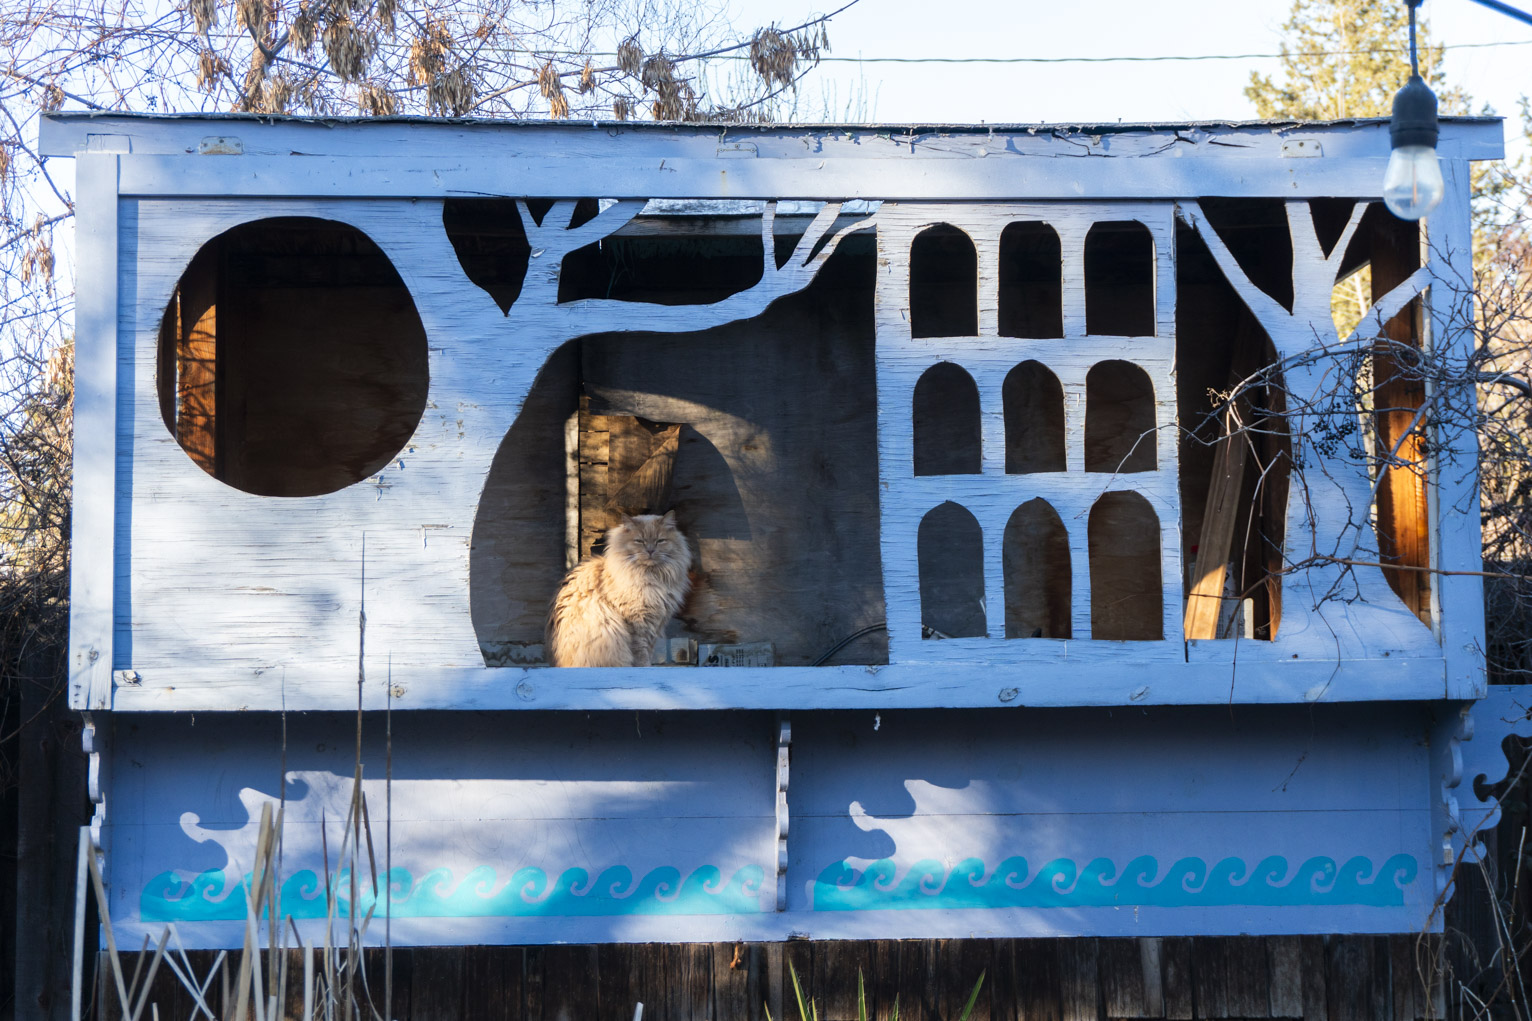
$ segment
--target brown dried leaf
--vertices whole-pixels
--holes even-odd
[[[581,73],[579,89],[580,94],[588,94],[595,86],[593,69],[590,61],[587,57]]]

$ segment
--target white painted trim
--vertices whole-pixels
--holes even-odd
[[[79,283],[75,312],[75,365],[69,679],[69,704],[74,710],[107,709],[112,691],[116,474],[118,266],[118,155],[85,153],[78,157],[76,176],[76,278]]]
[[[933,662],[872,666],[608,669],[391,667],[395,709],[527,710],[846,709],[1241,704],[1440,699],[1443,688],[1443,659],[1339,660],[1299,656],[1272,643],[1235,640],[1136,642],[996,638],[925,642]],[[281,689],[289,711],[354,710],[357,705],[356,681],[324,667],[297,663],[262,669],[192,666],[140,671],[138,683],[118,685],[111,708],[122,712],[271,710]],[[363,707],[377,711],[386,707],[384,681],[368,685]],[[377,659],[368,676],[384,677],[387,652],[368,650]]]
[[[873,199],[934,201],[1163,199],[1207,195],[1297,198],[1378,195],[1387,158],[1264,160],[1199,157],[1136,160],[1129,170],[1120,159],[1052,156],[941,160],[937,174],[930,160],[848,158],[723,160],[641,156],[513,156],[492,161],[481,156],[391,157],[175,156],[133,154],[122,158],[122,194],[145,197],[312,197],[341,198],[547,197],[590,196],[644,199]]]
[[[1096,156],[1177,160],[1206,154],[1224,160],[1285,158],[1297,141],[1322,159],[1388,155],[1390,149],[1387,119],[1298,123],[1287,121],[1184,124],[1088,125],[686,125],[643,122],[603,123],[568,121],[456,121],[439,118],[277,118],[265,116],[108,114],[64,111],[42,115],[39,147],[45,156],[69,156],[89,148],[91,136],[112,133],[130,137],[133,152],[169,155],[196,154],[207,136],[237,139],[244,155],[386,157],[475,151],[494,161],[541,149],[575,155],[650,152],[677,157],[745,158],[855,156],[870,158],[950,159],[955,157]],[[1505,154],[1500,118],[1442,118],[1438,154],[1451,159],[1500,159]]]
[[[1425,264],[1433,283],[1425,298],[1427,313],[1425,343],[1458,364],[1472,356],[1474,344],[1472,295],[1465,293],[1464,284],[1473,278],[1472,229],[1470,217],[1469,166],[1465,161],[1442,160],[1447,189],[1442,205],[1427,220],[1428,259]],[[1477,437],[1471,429],[1460,429],[1452,464],[1443,467],[1437,454],[1431,470],[1430,506],[1435,522],[1431,554],[1436,567],[1445,571],[1478,571],[1483,569]],[[1483,579],[1476,576],[1439,574],[1432,579],[1433,613],[1438,619],[1447,670],[1445,698],[1478,699],[1487,693]],[[1466,407],[1476,407],[1472,384],[1467,385],[1469,392],[1450,403]]]

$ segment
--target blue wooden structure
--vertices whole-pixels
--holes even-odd
[[[1377,465],[1418,433],[1355,401],[1351,379],[1380,336],[1449,356],[1468,339],[1468,162],[1502,155],[1498,120],[1447,119],[1440,148],[1449,193],[1422,236],[1379,213],[1387,124],[742,128],[48,114],[42,149],[78,161],[79,271],[71,704],[88,715],[96,825],[120,941],[175,923],[189,944],[238,945],[263,806],[282,806],[281,911],[313,940],[339,894],[405,944],[974,936],[1385,933],[1439,929],[1453,866],[1497,809],[1473,794],[1474,777],[1504,774],[1499,742],[1520,714],[1513,693],[1485,684],[1480,580],[1479,544],[1471,450],[1435,447],[1418,486]],[[540,666],[540,611],[601,518],[652,465],[698,548],[703,593],[653,669],[557,671]],[[1329,299],[1338,278],[1370,263],[1376,300],[1351,337],[1337,336]],[[335,871],[356,783],[366,794],[375,882]],[[1269,426],[1234,433],[1206,398],[1276,362],[1282,380],[1243,392]]]

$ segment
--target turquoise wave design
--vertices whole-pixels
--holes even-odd
[[[1007,858],[990,871],[979,858],[967,858],[949,870],[935,860],[916,861],[899,879],[897,866],[891,859],[876,860],[860,873],[843,860],[825,868],[812,886],[813,908],[818,911],[939,909],[1061,908],[1134,906],[1191,907],[1214,906],[1403,906],[1405,887],[1415,880],[1418,870],[1415,857],[1400,852],[1376,867],[1368,857],[1358,855],[1339,865],[1330,857],[1316,856],[1291,869],[1283,856],[1266,856],[1251,869],[1241,858],[1228,857],[1209,867],[1202,858],[1179,858],[1162,873],[1156,858],[1146,855],[1134,858],[1119,871],[1109,858],[1095,858],[1081,868],[1071,859],[1061,858],[1045,863],[1029,881],[1029,863],[1020,855]]]
[[[635,881],[632,871],[622,865],[605,868],[593,880],[584,868],[568,868],[550,885],[546,872],[530,866],[516,870],[503,885],[493,867],[480,866],[457,881],[450,869],[435,869],[416,880],[408,870],[396,867],[387,877],[386,890],[374,891],[369,877],[357,876],[356,902],[360,916],[376,908],[375,917],[574,917],[628,915],[698,915],[759,913],[766,871],[761,865],[746,865],[726,881],[716,866],[700,866],[683,879],[680,869],[670,866],[657,867]],[[244,921],[248,914],[250,874],[246,874],[231,890],[224,870],[208,870],[186,881],[170,870],[149,880],[140,896],[140,918],[152,922]],[[314,870],[300,870],[281,883],[278,916],[321,920],[328,915],[326,886]],[[338,900],[336,917],[346,918],[350,908],[351,874],[345,869],[335,875],[332,888]]]

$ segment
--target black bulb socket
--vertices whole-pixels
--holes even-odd
[[[1397,92],[1393,102],[1392,117],[1390,126],[1391,148],[1396,149],[1406,146],[1426,146],[1434,149],[1438,140],[1438,102],[1434,93],[1418,74],[1412,74],[1406,84]]]

